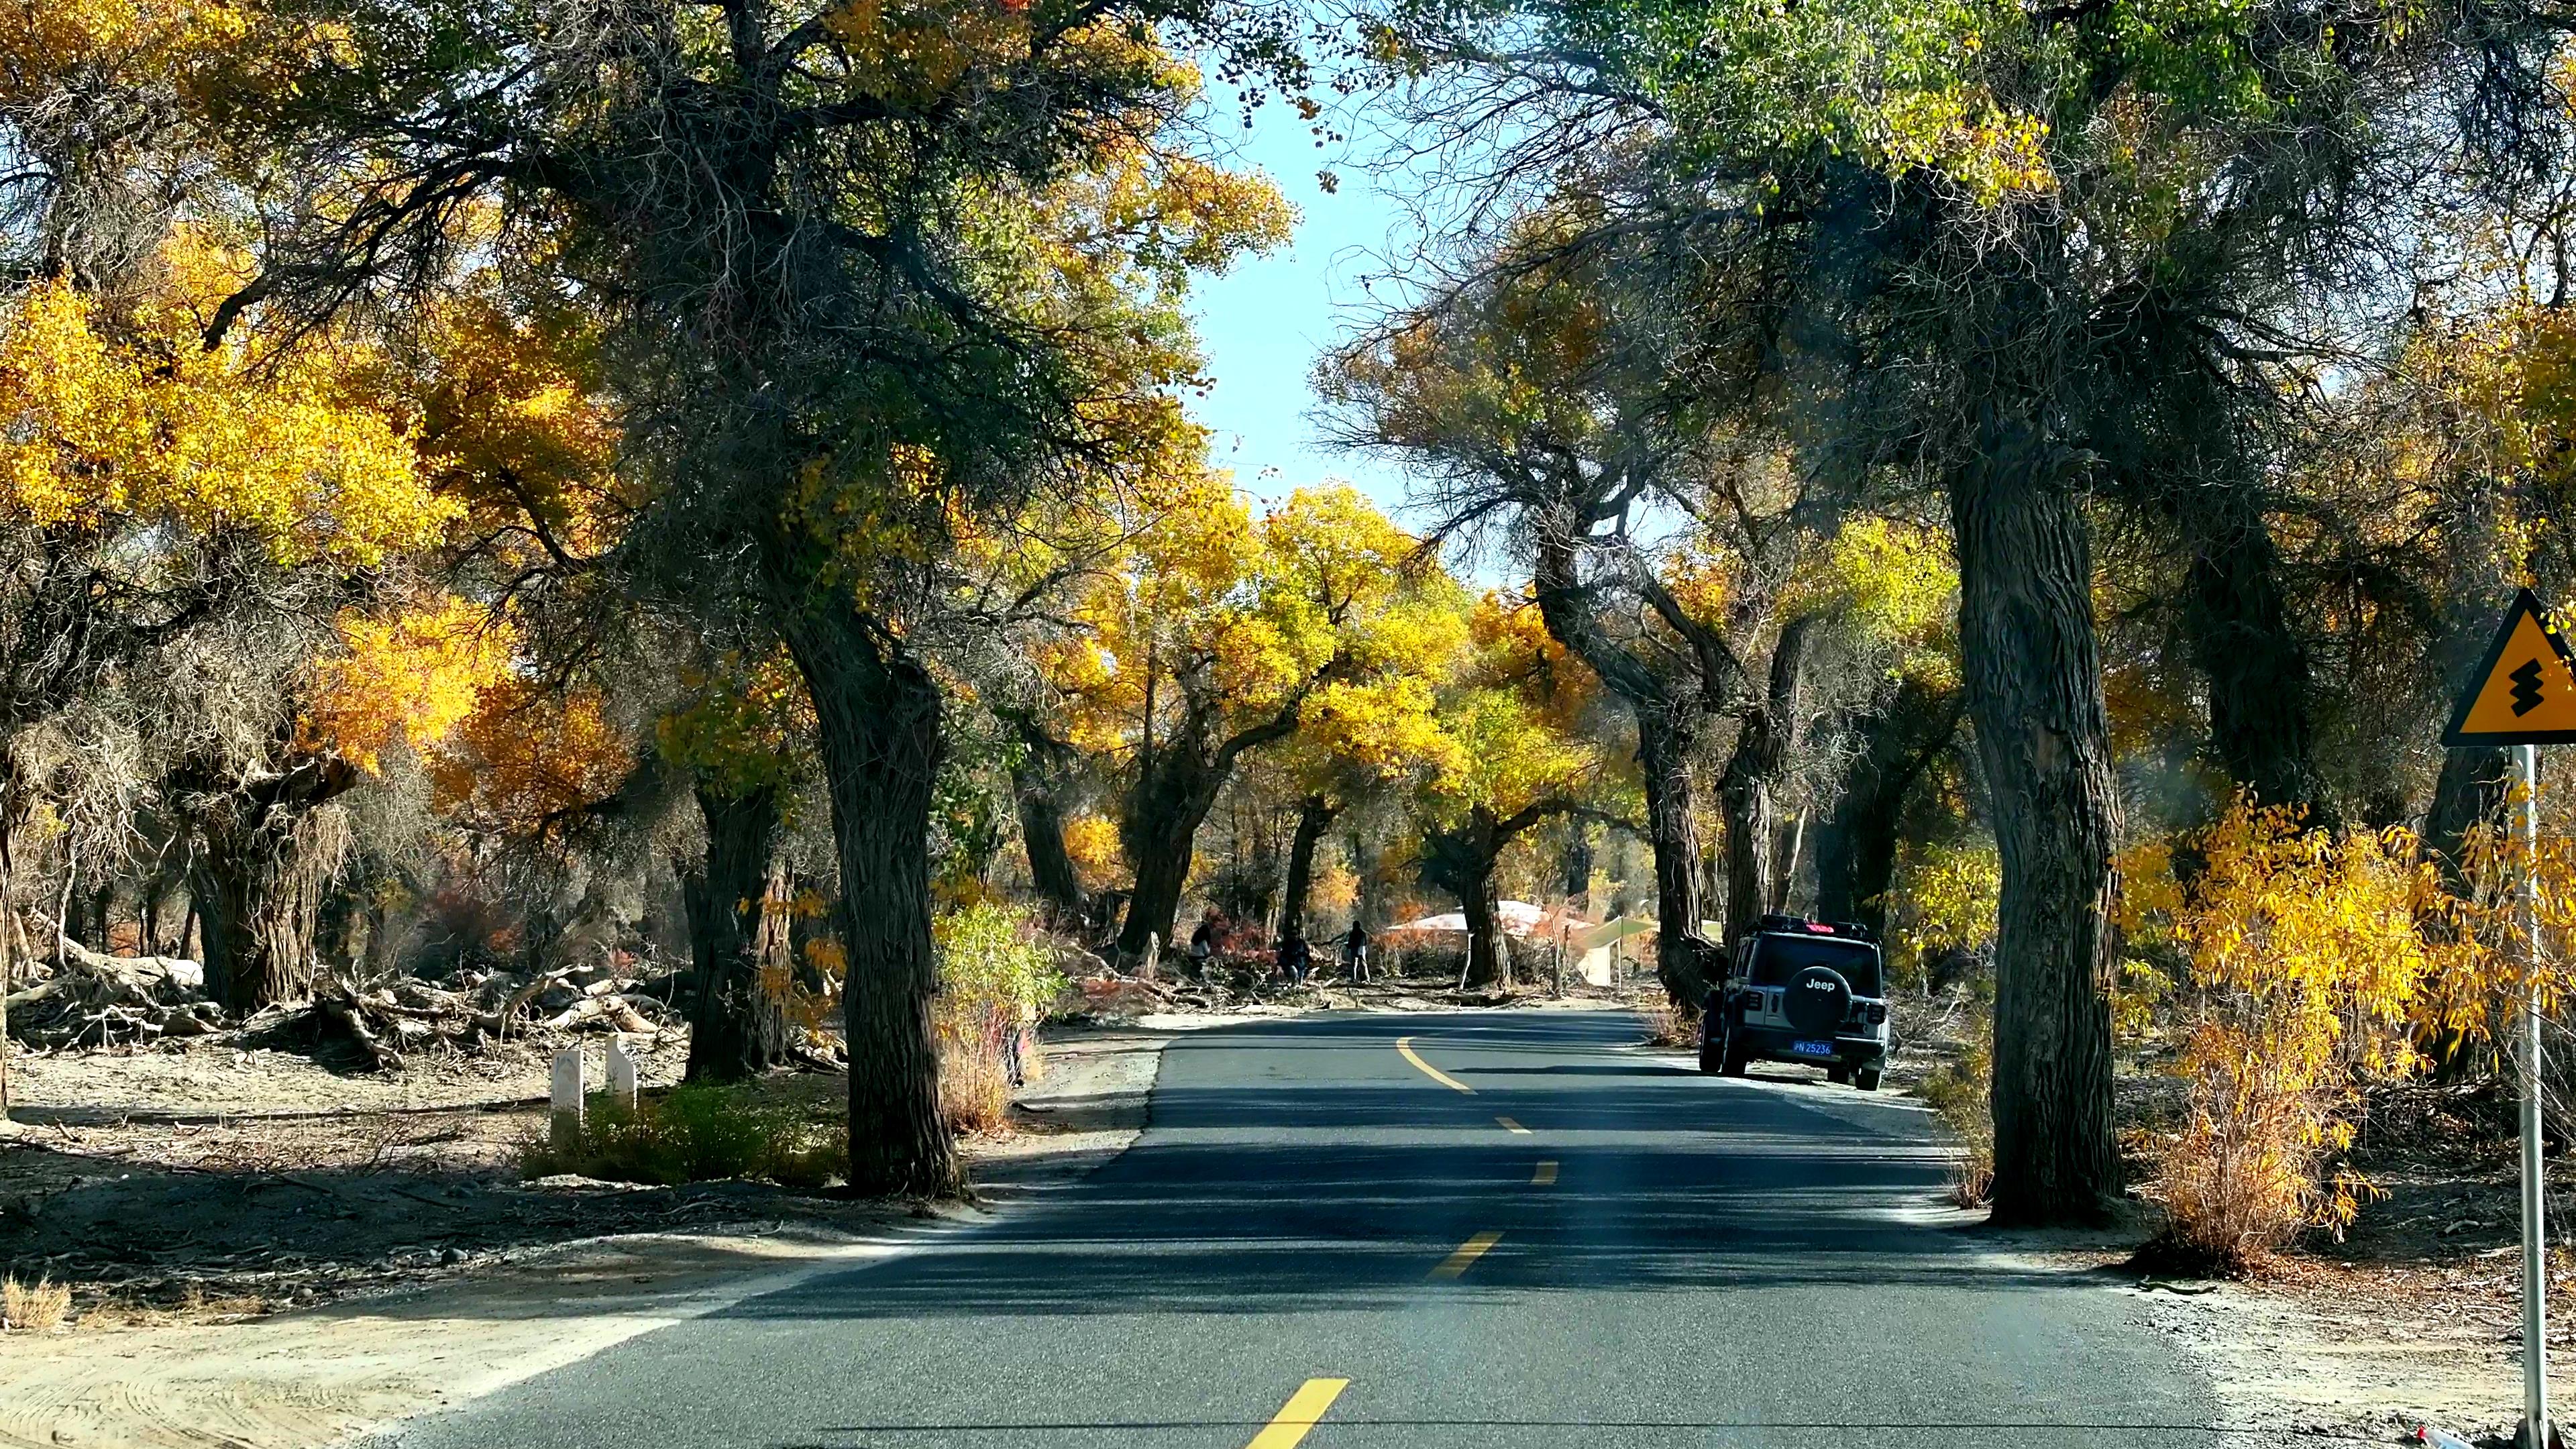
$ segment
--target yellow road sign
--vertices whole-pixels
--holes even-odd
[[[2471,685],[2460,701],[2444,740],[2445,745],[2504,745],[2576,742],[2576,660],[2565,637],[2528,589],[2521,591]]]

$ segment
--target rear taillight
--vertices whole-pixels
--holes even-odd
[[[1884,1004],[1874,1003],[1867,1008],[1866,1020],[1873,1025],[1886,1021],[1887,1009]]]

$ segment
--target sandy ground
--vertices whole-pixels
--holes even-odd
[[[827,1202],[742,1183],[644,1190],[578,1182],[519,1184],[506,1175],[509,1144],[531,1113],[454,1104],[517,1100],[530,1083],[502,1070],[384,1088],[378,1111],[151,1122],[136,1113],[199,1119],[210,1106],[246,1110],[255,1094],[222,1063],[93,1063],[95,1096],[122,1110],[23,1129],[1,1158],[22,1229],[85,1211],[84,1192],[166,1242],[79,1266],[129,1271],[121,1284],[86,1280],[78,1319],[61,1331],[0,1336],[0,1445],[305,1446],[336,1442],[575,1360],[625,1338],[828,1271],[896,1252],[1083,1172],[1123,1150],[1140,1129],[1160,1050],[1176,1032],[1112,1026],[1074,1032],[1048,1046],[1048,1072],[1018,1099],[1016,1131],[964,1144],[983,1202],[971,1208]],[[204,1193],[230,1194],[229,1225],[252,1261],[243,1263],[199,1206]],[[133,1211],[138,1192],[179,1193],[183,1210],[165,1222]],[[388,1234],[424,1238],[424,1245],[379,1253]],[[176,1082],[189,1094],[180,1102],[151,1088]]]

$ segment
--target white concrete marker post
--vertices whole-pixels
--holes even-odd
[[[610,1096],[621,1108],[631,1113],[637,1106],[639,1085],[637,1062],[626,1052],[623,1036],[612,1036],[607,1047],[606,1071]]]
[[[553,1059],[550,1098],[552,1139],[559,1148],[577,1140],[582,1125],[586,1082],[584,1056],[580,1048],[568,1048],[558,1052]]]

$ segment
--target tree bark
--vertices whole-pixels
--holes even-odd
[[[1636,724],[1648,829],[1657,874],[1658,975],[1676,1011],[1691,1020],[1700,1011],[1710,985],[1702,965],[1700,855],[1689,758],[1711,698],[1732,686],[1717,676],[1721,661],[1702,658],[1693,686],[1682,690],[1606,634],[1594,612],[1592,593],[1580,577],[1574,540],[1581,535],[1580,521],[1567,509],[1544,510],[1530,525],[1537,545],[1533,582],[1536,601],[1551,637],[1593,671],[1609,692],[1628,703]]]
[[[843,886],[837,917],[848,966],[842,1007],[849,1056],[850,1186],[862,1194],[944,1197],[960,1193],[965,1182],[940,1106],[938,1054],[930,1007],[937,985],[929,886],[930,808],[944,745],[941,689],[931,674],[886,629],[830,596],[828,584],[791,575],[781,613],[782,632],[814,701]]]
[[[764,786],[729,795],[701,782],[695,791],[708,838],[704,860],[682,879],[684,911],[688,918],[696,980],[691,1009],[692,1033],[685,1077],[691,1081],[734,1081],[752,1077],[787,1061],[788,1031],[782,994],[787,963],[765,947],[773,944],[772,917],[777,914],[779,810],[774,789]]]
[[[1558,867],[1562,889],[1569,901],[1580,902],[1580,909],[1589,910],[1591,880],[1594,867],[1594,852],[1591,835],[1592,823],[1580,817],[1565,821],[1565,832],[1559,852]]]
[[[1933,691],[1909,676],[1898,684],[1893,698],[1862,725],[1863,742],[1839,796],[1819,828],[1816,850],[1819,919],[1859,922],[1883,937],[1904,808],[1923,772],[1954,739],[1965,701],[1956,689]]]
[[[2512,751],[2502,747],[2446,748],[2425,826],[2424,839],[2427,853],[2437,862],[2447,889],[2454,895],[2466,894],[2470,884],[2464,871],[2464,849],[2472,832],[2482,827],[2499,838],[2508,827],[2507,806],[2515,778]]]
[[[251,841],[211,840],[199,858],[193,889],[198,897],[209,987],[232,1012],[247,1014],[269,1005],[302,1000],[310,995],[316,971],[315,933],[325,870],[315,868],[294,823],[277,830],[263,830]]]
[[[322,894],[345,846],[344,824],[320,808],[357,783],[357,771],[345,761],[328,756],[300,759],[273,776],[205,793],[195,814],[202,844],[194,859],[190,892],[201,935],[208,992],[236,1013],[309,997],[316,969],[315,939]]]
[[[1633,709],[1639,735],[1638,755],[1643,779],[1649,841],[1655,864],[1658,921],[1657,964],[1659,980],[1678,1011],[1695,1018],[1710,987],[1694,943],[1701,931],[1700,852],[1689,759],[1696,719],[1677,720],[1643,706]]]
[[[1494,878],[1493,855],[1481,853],[1467,862],[1470,872],[1457,887],[1468,935],[1468,957],[1464,980],[1467,986],[1506,988],[1510,987],[1508,950],[1501,944],[1498,893]]]
[[[2002,867],[1994,1047],[1995,1221],[2019,1224],[2097,1221],[2117,1186],[2112,1121],[2109,910],[2117,887],[2111,860],[2117,821],[2092,605],[2089,530],[2071,481],[2072,457],[2050,436],[2043,406],[2025,394],[1987,389],[1979,399],[1975,445],[1950,470],[1949,491],[1961,578],[1961,640],[1970,707],[1990,787]]]
[[[1376,841],[1366,830],[1352,829],[1345,838],[1345,848],[1355,880],[1354,922],[1375,933],[1384,921],[1381,886],[1378,877],[1379,860]]]
[[[1322,836],[1340,812],[1340,807],[1321,795],[1312,795],[1301,801],[1285,875],[1281,918],[1283,934],[1303,934],[1305,909],[1311,885],[1314,856]]]
[[[1744,712],[1735,747],[1720,780],[1720,803],[1724,826],[1726,905],[1724,940],[1730,944],[1757,929],[1760,916],[1784,906],[1786,866],[1777,848],[1776,794],[1787,774],[1799,733],[1805,655],[1823,616],[1808,613],[1786,623],[1773,649],[1764,698]]]
[[[1197,834],[1243,753],[1294,733],[1302,701],[1292,701],[1279,715],[1242,729],[1220,743],[1214,742],[1204,706],[1195,705],[1174,736],[1143,753],[1124,803],[1120,825],[1121,843],[1136,880],[1117,947],[1124,959],[1142,959],[1150,935],[1168,948],[1193,861]]]
[[[2184,545],[2190,550],[2183,615],[2195,661],[2208,684],[2212,740],[2233,781],[2252,791],[2259,804],[2300,808],[2314,815],[2324,807],[2314,756],[2313,683],[2307,647],[2290,622],[2277,545],[2246,484],[2196,492],[2182,510]]]
[[[1086,919],[1089,904],[1064,838],[1065,814],[1060,793],[1060,781],[1055,764],[1040,759],[1040,747],[1032,742],[1027,756],[1012,768],[1012,777],[1023,844],[1033,884],[1051,924],[1059,929],[1075,929]]]

